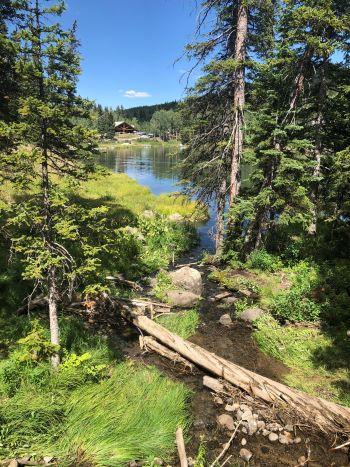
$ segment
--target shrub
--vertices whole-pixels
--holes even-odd
[[[257,269],[263,271],[267,271],[272,272],[276,271],[282,267],[282,262],[280,258],[267,252],[266,250],[262,249],[258,250],[252,252],[249,257],[246,263],[246,267],[252,269]]]
[[[304,295],[304,291],[296,287],[289,290],[284,291],[275,296],[272,304],[271,311],[274,316],[280,319],[296,322],[307,321],[315,321],[319,319],[321,311],[321,306],[309,298]]]

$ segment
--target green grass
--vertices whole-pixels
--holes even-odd
[[[151,210],[167,216],[171,214],[178,213],[187,219],[200,220],[206,218],[207,212],[196,203],[188,200],[185,196],[177,194],[162,194],[157,196],[152,193],[148,187],[142,186],[131,178],[124,174],[105,173],[107,174],[86,182],[82,186],[80,192],[84,198],[93,199],[106,198],[110,203],[118,203],[136,214],[141,214],[146,210]]]
[[[350,366],[348,360],[350,346],[344,329],[340,329],[332,335],[316,328],[281,326],[272,316],[266,316],[256,321],[257,329],[254,333],[254,338],[263,352],[283,362],[291,370],[283,377],[286,384],[314,395],[319,396],[350,406],[350,385],[349,374]]]
[[[198,311],[194,309],[178,312],[167,315],[163,315],[157,318],[157,322],[165,327],[170,331],[173,332],[183,338],[186,339],[195,333],[200,322],[200,316]]]
[[[166,378],[153,368],[146,368],[128,363],[118,365],[111,378],[99,384],[73,394],[67,405],[68,412],[65,428],[65,436],[61,445],[63,451],[74,453],[78,447],[82,457],[88,461],[101,466],[121,466],[134,459],[153,461],[154,457],[168,458],[172,454],[174,447],[174,436],[177,426],[187,427],[188,421],[186,417],[186,402],[190,392],[182,385],[175,383]]]
[[[39,361],[30,359],[23,361],[23,350],[20,344],[6,360],[0,361],[0,458],[19,456],[35,453],[35,459],[47,455],[59,458],[59,465],[76,465],[84,460],[98,466],[119,466],[135,459],[151,462],[154,457],[170,458],[174,450],[174,439],[176,428],[180,425],[186,429],[188,425],[187,402],[190,392],[181,384],[171,381],[154,368],[134,363],[115,360],[115,353],[106,340],[86,330],[82,322],[76,319],[69,318],[61,323],[63,362],[56,373],[52,373],[49,363],[44,359]]]

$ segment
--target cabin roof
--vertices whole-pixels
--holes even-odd
[[[115,122],[115,127],[117,127],[123,124],[125,124],[132,128],[134,128],[134,126],[124,121],[117,121],[119,122]]]

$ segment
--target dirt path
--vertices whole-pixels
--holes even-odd
[[[187,385],[194,391],[191,406],[191,412],[193,423],[187,448],[188,456],[195,458],[201,443],[205,446],[207,462],[213,461],[229,438],[230,433],[222,429],[217,422],[217,416],[225,412],[225,404],[234,402],[248,404],[253,411],[268,422],[275,421],[284,426],[291,423],[295,425],[298,421],[292,419],[291,415],[260,407],[248,398],[248,402],[243,393],[237,390],[233,400],[224,400],[222,405],[202,384],[203,373],[199,370],[192,374],[184,372],[178,367],[153,353],[142,353],[135,341],[130,341],[127,350],[129,356],[157,366],[170,377]],[[201,309],[202,322],[197,332],[190,340],[211,351],[246,368],[279,381],[289,370],[281,362],[268,357],[260,351],[252,337],[252,328],[238,321],[234,321],[230,327],[226,327],[219,323],[220,316],[228,311],[221,308],[219,303],[211,299],[221,290],[219,286],[208,279],[208,269],[202,266],[190,264],[202,273],[204,284],[204,291]],[[306,426],[294,426],[294,435],[301,438],[300,444],[282,445],[278,441],[273,443],[261,434],[249,435],[239,432],[227,454],[232,456],[226,465],[230,466],[283,467],[281,466],[338,467],[350,465],[347,452],[330,452],[331,444],[322,434]],[[244,462],[239,455],[244,437],[248,442],[244,447],[254,454],[249,463]],[[303,464],[302,457],[312,459]],[[186,263],[192,262],[189,257]]]

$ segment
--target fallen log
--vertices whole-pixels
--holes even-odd
[[[186,368],[192,372],[194,371],[194,365],[187,360],[182,357],[176,352],[173,351],[161,344],[153,338],[149,336],[140,336],[139,339],[141,349],[148,349],[152,350],[156,352],[162,356],[176,363],[180,363]]]
[[[190,361],[256,397],[268,403],[275,404],[293,409],[300,417],[317,426],[322,430],[329,433],[341,432],[343,433],[350,432],[350,409],[294,389],[248,370],[222,358],[193,343],[185,340],[140,313],[139,310],[123,306],[122,313],[124,317],[132,321],[134,325],[157,339],[165,345]]]
[[[179,456],[180,464],[181,467],[188,467],[188,462],[186,454],[185,445],[183,435],[183,431],[181,427],[179,427],[176,431],[176,442]]]

